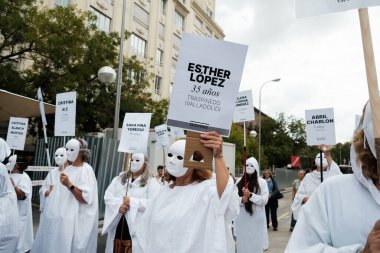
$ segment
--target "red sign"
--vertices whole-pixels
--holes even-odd
[[[292,155],[291,158],[291,166],[294,167],[300,167],[300,157],[295,155]]]

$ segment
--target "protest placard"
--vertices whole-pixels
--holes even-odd
[[[321,109],[307,110],[305,111],[307,143],[308,146],[324,144],[329,145],[336,145],[335,131],[334,112],[333,108],[324,108],[326,109]]]
[[[142,153],[147,154],[147,144],[149,133],[150,123],[151,117],[151,113],[126,113],[124,119],[122,128],[122,132],[119,146],[118,148],[118,152],[137,153]]]
[[[6,141],[11,149],[18,150],[24,150],[25,142],[28,126],[28,118],[27,118],[10,117],[9,125],[8,128],[7,139]]]
[[[245,91],[241,91],[238,96],[236,100],[233,122],[242,122],[251,121],[255,120],[254,108],[252,96],[252,92],[251,90],[247,90]]]
[[[191,34],[184,33],[182,40],[170,102],[167,125],[198,132],[215,131],[224,136],[229,136],[231,124],[233,118],[236,99],[238,93],[248,46],[214,39],[206,38]]]
[[[156,147],[159,148],[163,148],[168,147],[170,143],[169,140],[167,125],[165,124],[163,124],[155,127],[156,139]]]
[[[55,119],[55,123],[54,136],[75,136],[75,131],[76,109],[76,92],[68,92],[64,93],[60,93],[56,95],[56,104]]]

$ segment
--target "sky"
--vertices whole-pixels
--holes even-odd
[[[295,0],[216,0],[216,21],[222,28],[226,36],[224,40],[249,45],[248,53],[245,64],[240,90],[252,89],[255,108],[259,108],[259,91],[262,84],[270,80],[281,78],[280,82],[267,83],[262,89],[261,102],[261,110],[275,119],[281,111],[287,116],[293,116],[300,119],[305,119],[305,110],[327,108],[334,108],[336,139],[337,143],[351,140],[355,124],[355,116],[360,114],[365,103],[368,99],[368,92],[358,11],[354,10],[343,12],[338,12],[320,16],[295,19]],[[371,7],[369,11],[376,62],[379,66],[380,49],[380,7]]]

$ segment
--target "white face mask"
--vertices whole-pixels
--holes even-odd
[[[246,160],[246,173],[248,174],[252,174],[257,170],[258,166],[259,168],[257,160],[254,158],[252,157]]]
[[[184,161],[183,162],[184,156],[186,140],[178,140],[171,145],[168,151],[168,157],[166,167],[168,173],[175,177],[180,177],[186,174],[188,168],[183,167]]]
[[[144,163],[144,154],[140,153],[133,153],[132,155],[130,168],[132,173],[135,173],[139,171],[143,167]]]
[[[73,162],[77,159],[80,149],[80,143],[79,141],[75,139],[72,139],[67,142],[66,146],[67,160],[71,162]]]
[[[62,147],[60,148],[58,148],[55,153],[55,163],[59,166],[63,166],[67,159],[66,149]]]
[[[9,159],[9,161],[6,165],[7,170],[10,172],[12,172],[13,169],[16,164],[17,160],[17,155],[11,155],[13,156],[9,157],[8,161]]]
[[[328,165],[327,159],[325,157],[323,153],[322,155],[322,164],[323,168],[327,167]],[[318,154],[315,159],[315,163],[319,168],[320,166],[320,154]]]

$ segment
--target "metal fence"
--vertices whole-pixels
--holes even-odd
[[[91,151],[91,155],[88,162],[93,168],[97,179],[98,187],[99,213],[100,217],[103,217],[105,208],[103,197],[106,189],[114,177],[120,173],[125,167],[125,153],[116,152],[120,141],[108,138],[88,137],[84,137],[88,144],[88,147]],[[34,160],[34,166],[48,166],[46,153],[44,139],[38,139],[36,145]],[[55,150],[60,147],[63,147],[65,141],[63,137],[52,137],[48,139],[48,145],[50,153],[50,157],[52,166],[55,166],[54,157]],[[31,180],[42,180],[46,178],[48,172],[31,172]],[[40,186],[35,186],[33,189],[33,193],[32,202],[38,204],[39,204],[39,192]]]

